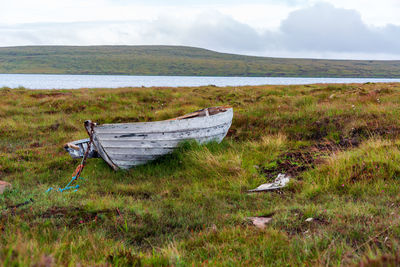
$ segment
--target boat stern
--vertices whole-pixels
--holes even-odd
[[[88,142],[89,144],[90,140],[88,137],[87,139],[83,139],[67,143],[64,145],[64,149],[68,152],[73,159],[83,158],[84,155],[88,147]],[[95,147],[91,146],[88,156],[88,158],[98,158],[99,156],[97,152],[94,148]]]

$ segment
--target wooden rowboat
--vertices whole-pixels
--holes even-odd
[[[98,155],[102,158],[114,169],[128,169],[134,166],[144,164],[159,157],[172,152],[182,141],[191,140],[195,140],[201,144],[213,141],[221,142],[226,135],[231,125],[233,116],[233,109],[229,107],[211,107],[194,112],[183,116],[168,120],[151,122],[125,123],[96,125],[90,121],[85,121],[85,126],[88,133],[92,133],[93,142],[95,151],[89,153],[89,157],[95,157]],[[89,138],[65,144],[65,149],[75,158],[82,157],[89,141]]]

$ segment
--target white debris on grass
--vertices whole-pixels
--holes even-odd
[[[263,184],[254,189],[250,190],[247,191],[249,192],[258,192],[272,190],[279,189],[284,187],[288,184],[290,180],[290,176],[283,174],[279,173],[277,177],[273,183],[269,183]]]
[[[266,224],[272,221],[272,218],[270,217],[264,217],[260,216],[262,217],[247,217],[247,219],[251,221],[253,225],[260,229],[264,229],[266,226]]]
[[[313,221],[313,218],[309,217],[311,218],[308,218],[304,221],[309,222]]]
[[[3,194],[5,190],[10,190],[12,189],[12,185],[10,183],[3,181],[0,180],[0,194]]]

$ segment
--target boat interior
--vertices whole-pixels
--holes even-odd
[[[208,108],[202,109],[185,115],[171,119],[172,120],[179,120],[188,119],[196,117],[200,117],[209,116],[224,112],[225,112],[232,107],[210,107]]]

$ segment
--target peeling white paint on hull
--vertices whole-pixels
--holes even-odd
[[[159,157],[170,153],[182,142],[188,140],[195,140],[202,144],[213,141],[220,143],[226,135],[231,125],[233,116],[233,108],[216,107],[204,109],[175,119],[162,121],[150,122],[107,124],[93,126],[93,141],[97,152],[113,169],[128,169],[134,166],[144,164]],[[90,122],[87,122],[86,127],[90,133]]]

